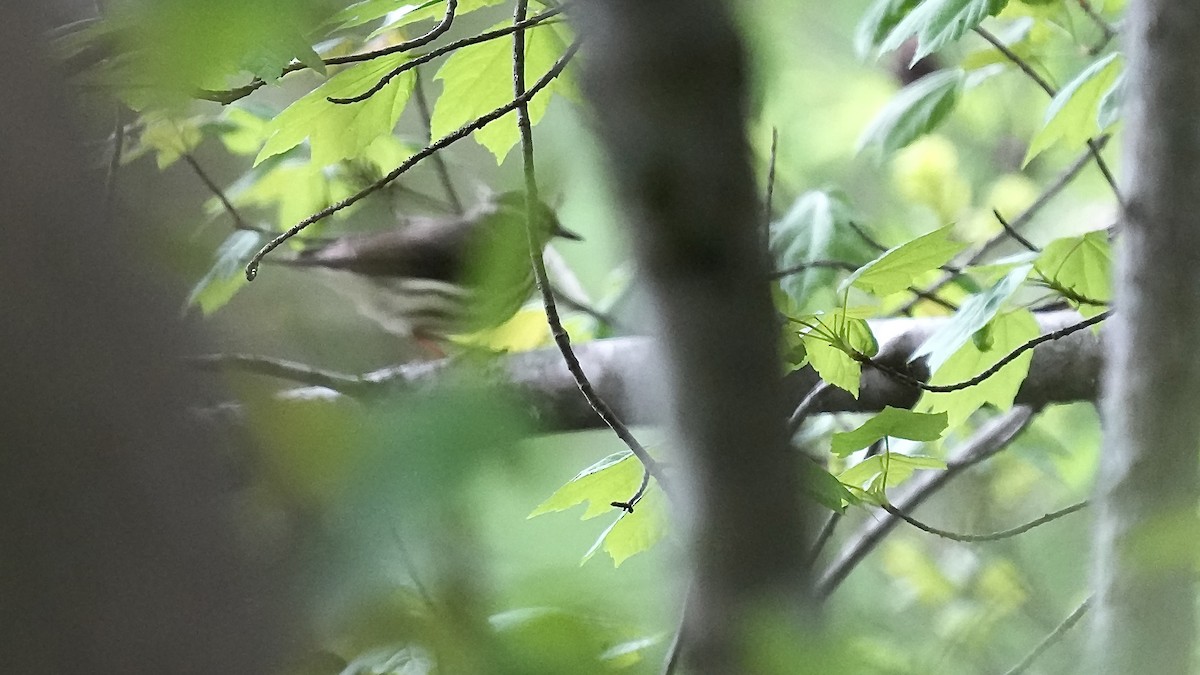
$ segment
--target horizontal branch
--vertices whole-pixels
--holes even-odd
[[[622,418],[637,424],[660,422],[659,415],[644,392],[653,392],[658,385],[652,378],[656,362],[650,338],[624,337],[582,343],[574,350],[596,389]],[[500,383],[526,399],[549,430],[572,430],[596,427],[599,421],[580,394],[557,349],[551,348],[503,356],[493,373]],[[1035,347],[1029,375],[1018,393],[1016,401],[1037,409],[1048,404],[1096,400],[1101,363],[1100,339],[1093,331],[1085,330]],[[864,368],[857,400],[836,387],[823,387],[806,408],[807,413],[879,411],[885,406],[910,407],[918,400],[921,390],[871,368]],[[943,318],[896,318],[869,322],[882,348],[873,361],[923,377],[927,376],[923,363],[908,364],[908,355],[949,319]],[[444,379],[452,365],[448,360],[399,365],[364,374],[360,380],[380,389],[426,386]],[[808,366],[788,375],[785,380],[789,400],[799,401],[821,381]],[[1077,323],[1079,315],[1072,310],[1035,314],[1043,332],[1049,333]],[[298,379],[300,383],[338,389],[337,383]],[[246,367],[245,357],[224,364],[232,369]],[[362,391],[356,383],[350,393],[361,396]]]

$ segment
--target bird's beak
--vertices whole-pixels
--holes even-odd
[[[556,220],[552,229],[552,233],[555,237],[559,237],[575,241],[583,241],[583,237],[576,233],[565,228]]]

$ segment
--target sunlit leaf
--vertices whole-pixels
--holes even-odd
[[[823,380],[848,392],[857,398],[859,390],[859,383],[861,376],[861,366],[850,354],[813,333],[808,333],[803,339],[809,363]]]
[[[801,468],[801,486],[805,493],[814,498],[817,502],[833,511],[844,512],[846,505],[858,503],[858,498],[851,492],[834,476],[817,464],[806,462]]]
[[[1097,121],[1101,101],[1112,88],[1123,66],[1119,53],[1114,52],[1096,61],[1058,92],[1047,108],[1042,127],[1031,140],[1023,165],[1054,144],[1061,142],[1070,147],[1082,147],[1087,140],[1095,136],[1102,130]]]
[[[917,80],[897,93],[877,115],[859,139],[857,146],[859,151],[868,146],[879,147],[882,156],[886,156],[910,143],[938,126],[953,109],[963,86],[964,74],[961,69],[944,70]]]
[[[911,477],[916,470],[944,470],[946,466],[944,461],[933,457],[907,455],[889,452],[884,452],[867,458],[839,474],[838,479],[845,485],[861,492],[862,498],[878,502],[886,489],[900,485]]]
[[[937,268],[953,259],[957,254],[966,248],[967,244],[950,240],[949,235],[952,228],[947,226],[924,235],[890,250],[860,268],[843,282],[842,287],[853,286],[863,289],[878,296],[883,296],[903,290],[909,287],[916,276]]]
[[[913,361],[928,355],[929,370],[936,373],[947,360],[986,326],[1007,301],[1021,286],[1032,268],[1029,264],[1013,269],[987,291],[970,297],[959,309],[949,321],[926,339],[912,354],[909,360]]]
[[[886,437],[892,437],[925,442],[937,440],[948,425],[945,413],[932,414],[915,412],[910,410],[886,406],[883,411],[877,414],[853,431],[833,434],[831,451],[836,455],[844,457],[855,451],[865,448]]]
[[[312,161],[319,166],[325,166],[343,159],[356,157],[380,136],[391,133],[407,102],[414,84],[412,70],[393,79],[382,89],[364,101],[344,105],[332,103],[325,99],[352,97],[363,93],[373,86],[385,75],[408,58],[406,54],[394,54],[347,67],[279,113],[268,125],[268,139],[255,160],[255,165],[270,157],[288,151],[308,139],[311,149]]]
[[[665,510],[661,490],[652,486],[637,505],[632,513],[624,512],[599,536],[596,542],[585,555],[582,562],[587,562],[601,547],[610,557],[617,568],[631,556],[647,550],[663,538],[666,532]]]
[[[1103,303],[1111,300],[1111,253],[1106,230],[1097,230],[1078,237],[1062,238],[1052,242],[1044,248],[1035,265],[1036,272],[1051,286],[1061,290],[1074,307],[1085,317],[1091,317],[1105,310],[1105,306],[1083,301],[1090,300]]]
[[[1016,310],[993,318],[990,324],[991,349],[983,352],[972,341],[965,344],[934,373],[930,380],[930,384],[953,384],[967,380],[984,371],[1012,351],[1040,334],[1038,325],[1032,314],[1026,310]],[[915,409],[922,411],[943,411],[947,413],[950,428],[957,426],[982,405],[991,404],[1002,410],[1010,408],[1017,393],[1028,372],[1033,350],[1028,350],[985,381],[972,387],[945,393],[924,392]]]
[[[1007,4],[1009,0],[924,0],[920,5],[907,14],[880,45],[879,52],[884,53],[898,49],[904,42],[913,37],[918,38],[918,45],[912,58],[914,63],[930,53],[937,51],[961,37],[988,17],[999,13]]]
[[[629,499],[639,486],[643,475],[642,465],[630,452],[624,451],[608,456],[582,471],[555,492],[529,514],[530,518],[547,513],[565,510],[579,504],[588,503],[582,519],[588,519],[614,511],[611,502]],[[641,503],[634,512],[641,510]]]
[[[504,105],[513,99],[512,58],[512,42],[507,40],[495,40],[463,48],[455,52],[438,71],[434,78],[443,81],[444,89],[434,108],[431,125],[434,137],[444,136],[471,121]],[[526,82],[530,84],[545,74],[566,49],[565,29],[560,23],[553,26],[539,26],[525,32]],[[501,162],[520,137],[514,111],[474,133],[474,138]],[[565,72],[548,85],[528,103],[531,124],[537,124],[545,113],[553,93],[568,94],[572,86]]]

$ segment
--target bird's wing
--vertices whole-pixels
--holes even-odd
[[[290,260],[290,264],[338,269],[369,276],[421,278],[448,281],[455,281],[462,274],[461,265],[472,224],[469,219],[414,218],[402,228],[374,233],[343,236],[317,247],[303,250]]]

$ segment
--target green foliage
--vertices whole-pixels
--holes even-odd
[[[1100,229],[1081,236],[1059,239],[1047,245],[1035,263],[1035,269],[1041,280],[1048,287],[1059,292],[1085,317],[1093,316],[1105,310],[1107,302],[1111,300],[1111,255],[1107,232]]]
[[[933,74],[910,84],[898,93],[876,117],[860,138],[858,145],[859,150],[869,146],[878,147],[884,158],[937,127],[953,109],[964,84],[965,76],[963,70],[953,69]]]
[[[850,224],[857,219],[841,193],[815,190],[806,192],[796,199],[783,218],[771,224],[770,237],[770,249],[778,270],[797,270],[780,279],[779,286],[788,300],[788,307],[794,314],[819,308],[821,302],[830,302],[834,299],[830,287],[837,272],[827,268],[804,266],[814,261],[829,260],[855,262],[871,256],[871,247],[854,233]]]
[[[246,262],[262,243],[261,237],[255,232],[236,230],[220,245],[213,265],[205,275],[193,288],[187,300],[187,306],[198,306],[204,315],[210,315],[229,301],[237,291],[247,283],[243,270]]]
[[[1023,164],[1027,163],[1043,151],[1060,142],[1073,147],[1079,146],[1102,131],[1099,114],[1101,106],[1113,88],[1122,69],[1123,64],[1118,53],[1113,53],[1100,58],[1077,76],[1057,93],[1046,110],[1043,126],[1031,140]],[[1102,119],[1110,125],[1113,120],[1112,103],[1108,103]]]
[[[879,53],[885,53],[897,49],[906,41],[914,37],[919,41],[912,58],[912,63],[941,49],[960,38],[986,18],[997,14],[1007,6],[1008,0],[924,0],[904,17],[878,46]]]
[[[852,431],[833,434],[831,452],[840,457],[844,457],[855,451],[865,448],[878,441],[888,437],[900,438],[925,442],[938,440],[947,426],[947,417],[945,413],[929,414],[886,406],[882,411]]]
[[[1027,264],[1013,269],[986,291],[972,296],[962,304],[950,321],[924,341],[910,356],[911,361],[927,355],[930,372],[937,372],[947,360],[969,341],[979,336],[976,346],[982,351],[988,351],[994,342],[990,331],[984,331],[992,319],[1025,281],[1032,267]]]
[[[413,86],[413,72],[409,71],[392,80],[381,90],[364,101],[345,105],[331,103],[327,98],[347,98],[361,94],[373,86],[387,73],[409,58],[404,54],[397,54],[349,66],[336,74],[321,85],[283,110],[268,124],[266,132],[267,140],[255,160],[256,166],[268,158],[290,150],[308,139],[313,162],[321,167],[341,160],[358,156],[380,137],[391,133],[405,106]]]
[[[838,479],[864,501],[877,504],[886,502],[885,492],[888,488],[898,486],[909,479],[918,470],[943,470],[947,467],[942,460],[933,457],[908,455],[891,452],[884,452],[865,459],[839,474]]]
[[[1007,354],[1040,334],[1038,325],[1032,314],[1026,310],[1017,310],[995,316],[987,326],[989,339],[983,346],[970,341],[946,360],[930,379],[930,384],[953,384],[967,380],[989,368]],[[975,386],[956,391],[943,393],[924,392],[915,410],[947,412],[950,427],[955,427],[965,421],[970,414],[987,403],[1002,410],[1010,407],[1027,373],[1033,353],[1030,349],[985,381]]]
[[[433,111],[431,129],[435,137],[446,135],[474,119],[500,107],[513,99],[512,71],[512,43],[505,40],[494,40],[461,49],[448,59],[434,77],[444,83],[444,89]],[[541,25],[526,32],[525,53],[526,79],[527,85],[545,74],[565,50],[570,38],[568,31],[561,23],[549,26]],[[474,138],[501,162],[519,138],[515,110],[474,134]],[[560,76],[528,104],[531,124],[537,124],[546,112],[552,93],[573,97],[573,89],[568,79]]]
[[[842,288],[858,287],[880,297],[907,289],[917,276],[946,264],[965,248],[966,244],[950,239],[951,227],[944,227],[889,250],[860,268],[842,283]]]
[[[805,328],[801,335],[808,362],[826,382],[847,391],[857,398],[861,374],[860,355],[871,357],[878,352],[878,345],[867,322],[850,311],[843,309],[831,315],[813,315],[791,319]]]

